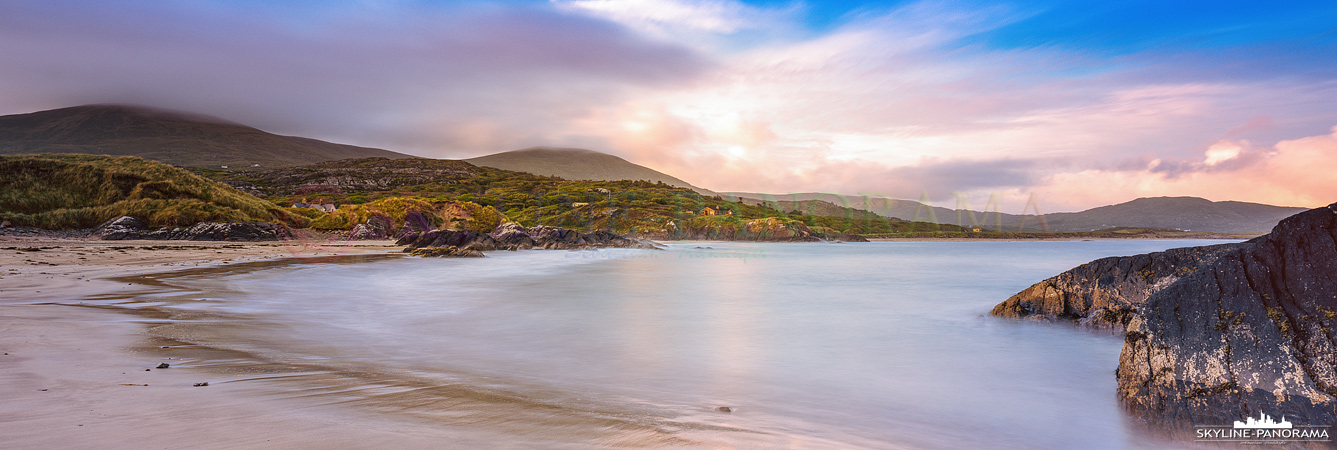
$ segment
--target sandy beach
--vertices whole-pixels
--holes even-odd
[[[262,371],[229,371],[208,365],[228,358],[217,350],[197,348],[145,332],[168,320],[94,305],[93,297],[126,296],[153,290],[154,286],[113,280],[129,276],[293,258],[395,253],[399,249],[387,241],[246,243],[158,241],[111,241],[0,236],[0,353],[0,435],[6,448],[440,448],[448,446],[479,446],[491,440],[457,429],[415,426],[296,395],[276,395],[273,386],[245,382],[273,376]],[[155,369],[165,362],[171,368]]]
[[[374,367],[350,367],[337,362],[310,364],[233,350],[228,344],[249,341],[254,327],[283,327],[266,319],[220,314],[201,304],[213,293],[180,288],[175,279],[209,279],[294,264],[339,264],[405,256],[392,241],[299,241],[267,242],[116,241],[0,235],[0,399],[0,434],[4,448],[536,448],[586,448],[592,443],[622,447],[680,445],[688,442],[664,433],[664,426],[621,419],[622,412],[570,409],[471,386],[439,384],[386,375]],[[265,342],[282,349],[284,342]]]

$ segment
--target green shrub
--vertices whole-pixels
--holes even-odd
[[[87,228],[121,215],[131,215],[143,219],[151,226],[185,226],[204,221],[260,221],[279,222],[298,227],[305,226],[308,219],[269,202],[179,168],[134,157],[119,157],[74,154],[0,155],[0,218],[11,221],[18,225],[55,229]]]

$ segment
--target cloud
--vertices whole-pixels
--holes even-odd
[[[1316,207],[1337,202],[1337,173],[1326,169],[1337,164],[1337,126],[1328,134],[1280,141],[1270,148],[1252,148],[1248,142],[1221,140],[1209,147],[1201,160],[1172,163],[1174,170],[1162,170],[1165,163],[1155,160],[1142,170],[1084,170],[1056,174],[1043,181],[1039,190],[1048,193],[1050,198],[1062,198],[1066,205],[1106,204],[1138,197],[1168,195],[1197,196],[1214,200],[1232,200],[1291,206]]]
[[[678,0],[573,0],[562,2],[553,2],[560,6],[602,17],[646,31],[659,33],[681,28],[719,33],[731,33],[746,28],[759,27],[757,13],[762,10],[736,1],[699,1],[695,2]]]
[[[274,131],[394,149],[433,157],[504,150],[538,144],[560,134],[564,121],[605,103],[618,102],[638,90],[682,83],[710,68],[714,63],[692,50],[646,39],[605,21],[550,10],[501,6],[345,5],[327,12],[275,10],[278,6],[134,1],[111,4],[71,4],[60,2],[23,2],[8,5],[0,16],[0,106],[12,113],[89,103],[131,103],[202,112]]]
[[[755,48],[733,54],[695,83],[649,91],[622,104],[595,110],[573,129],[573,134],[603,136],[611,149],[631,159],[714,189],[859,192],[873,189],[917,195],[926,189],[939,199],[947,193],[982,189],[1021,190],[1055,172],[1127,165],[1130,155],[1161,154],[1160,172],[1169,175],[1194,168],[1176,163],[1201,153],[1205,136],[1219,136],[1228,128],[1237,136],[1308,127],[1324,116],[1314,104],[1299,108],[1275,100],[1303,95],[1336,96],[1305,84],[1197,82],[1175,83],[1139,81],[1125,71],[1090,70],[1106,63],[1050,49],[991,51],[964,44],[970,37],[1026,17],[1006,9],[959,11],[939,3],[918,3],[880,15],[868,16],[818,38]],[[1219,147],[1209,165],[1228,167],[1249,157],[1231,158]],[[986,166],[999,175],[991,178],[971,171]],[[910,180],[897,185],[887,183],[890,178]],[[1046,165],[1020,162],[1047,159]]]

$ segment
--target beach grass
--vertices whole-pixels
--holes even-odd
[[[54,229],[88,228],[115,217],[129,215],[143,219],[151,226],[186,226],[205,221],[255,221],[276,222],[298,227],[305,227],[310,219],[264,200],[174,166],[133,157],[73,154],[0,155],[0,214],[0,218],[15,225]]]

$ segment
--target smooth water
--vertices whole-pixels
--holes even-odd
[[[1167,445],[1135,432],[1116,402],[1114,373],[1123,340],[1062,326],[1008,321],[986,317],[991,307],[1031,284],[1092,259],[1214,243],[1213,241],[1124,241],[795,243],[785,244],[697,242],[672,244],[667,251],[620,250],[495,252],[482,259],[393,259],[366,263],[292,265],[209,280],[211,292],[228,292],[209,307],[273,319],[286,325],[252,339],[284,342],[283,350],[304,359],[375,364],[380,370],[455,383],[472,383],[558,403],[585,404],[720,428],[687,426],[680,432],[691,439],[737,446],[920,448],[1163,448]],[[734,408],[732,415],[713,411],[718,405]]]

